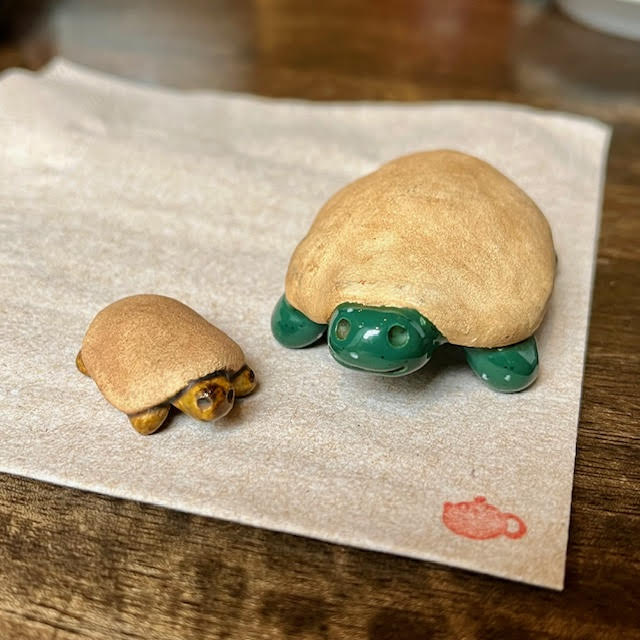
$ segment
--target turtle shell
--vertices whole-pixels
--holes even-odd
[[[174,299],[162,296],[145,294],[124,298],[100,311],[90,325],[82,343],[81,354],[85,367],[105,397],[112,405],[130,415],[165,402],[185,388],[189,382],[221,370],[236,372],[246,363],[243,352],[235,342],[189,307]]]
[[[516,343],[531,336],[542,320],[553,286],[556,259],[549,224],[535,203],[514,183],[489,164],[469,155],[445,149],[400,157],[341,189],[321,208],[308,233],[295,250],[286,277],[285,292],[288,302],[316,323],[327,323],[335,307],[342,303],[413,308],[430,320],[450,343],[476,347],[496,347]]]

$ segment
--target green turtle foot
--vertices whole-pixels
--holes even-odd
[[[300,348],[308,346],[316,342],[326,332],[326,325],[315,323],[308,318],[301,312],[291,306],[283,295],[277,303],[272,314],[271,321],[271,326],[272,332],[277,341],[284,346],[290,348]]]
[[[531,385],[538,376],[538,355],[535,337],[530,337],[522,342],[504,347],[492,348],[478,348],[464,347],[467,361],[472,369],[489,387],[498,392],[511,393],[520,391]]]

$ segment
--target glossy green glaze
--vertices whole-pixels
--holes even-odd
[[[310,320],[302,313],[290,305],[283,294],[277,303],[272,314],[271,321],[271,328],[274,336],[278,341],[282,345],[289,348],[302,348],[312,344],[322,337],[326,329],[326,325],[318,324]]]
[[[538,354],[535,338],[531,337],[517,344],[499,348],[473,348],[465,347],[466,359],[473,371],[491,388],[500,392],[511,393],[523,390],[534,382],[538,373]]]
[[[402,376],[416,371],[428,362],[434,350],[446,341],[434,325],[415,310],[390,307],[371,307],[345,302],[337,307],[329,320],[328,331],[328,345],[333,357],[345,367],[389,376]],[[505,393],[521,391],[531,385],[538,375],[538,356],[535,337],[516,344],[498,348],[478,348],[464,347],[468,364],[477,375],[493,390]],[[327,329],[327,325],[315,323],[289,304],[283,294],[276,305],[271,318],[272,333],[284,347],[299,348],[308,346],[319,340]]]
[[[427,363],[436,347],[446,341],[435,327],[416,310],[387,307],[370,307],[354,304],[346,303],[338,306],[330,318],[328,332],[328,345],[333,356],[341,364],[347,367],[388,376],[402,376],[417,370]]]

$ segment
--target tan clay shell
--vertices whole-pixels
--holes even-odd
[[[341,189],[321,208],[309,232],[293,253],[286,279],[285,292],[289,303],[317,323],[327,323],[336,306],[345,302],[416,309],[431,321],[450,342],[464,346],[493,347],[508,345],[530,337],[541,322],[554,283],[555,255],[549,223],[533,201],[516,185],[490,165],[474,157],[454,151],[442,150],[402,156]]]
[[[244,365],[245,359],[241,348],[230,338],[190,308],[176,300],[163,296],[146,294],[124,298],[108,306],[97,314],[87,331],[81,349],[82,359],[87,370],[105,397],[112,405],[130,415],[165,402],[187,386],[189,382],[220,370],[235,372]]]

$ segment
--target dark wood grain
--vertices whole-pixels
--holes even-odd
[[[640,312],[640,44],[587,31],[541,3],[462,0],[434,2],[257,0],[253,3],[155,0],[72,0],[57,4],[44,22],[15,18],[0,47],[0,67],[19,64],[35,69],[56,52],[84,64],[140,80],[185,88],[203,87],[315,99],[431,100],[438,99],[507,100],[592,115],[615,125],[608,170],[580,423],[565,592],[556,593],[421,562],[337,546],[71,490],[6,475],[0,477],[0,639],[231,638],[509,639],[640,638],[640,439],[639,434]],[[17,2],[5,4],[4,21],[22,11]]]

